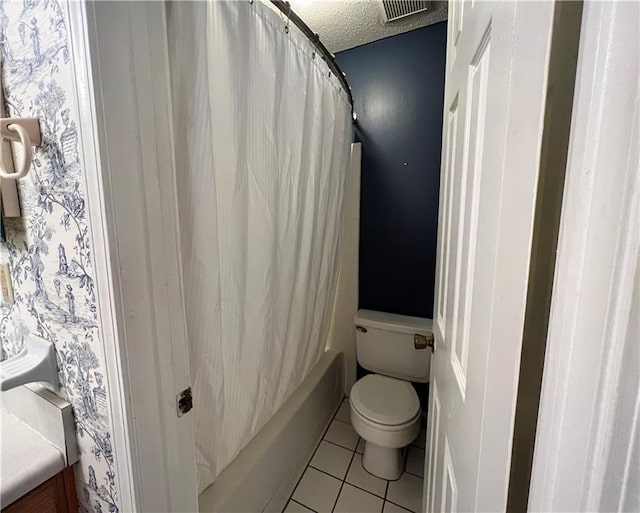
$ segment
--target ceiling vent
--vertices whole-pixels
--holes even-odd
[[[426,0],[380,0],[383,20],[386,24],[387,23],[428,10],[430,1]]]

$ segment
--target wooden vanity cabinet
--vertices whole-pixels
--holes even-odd
[[[2,509],[1,513],[78,513],[75,483],[73,471],[73,467],[69,466],[25,495],[8,506]]]

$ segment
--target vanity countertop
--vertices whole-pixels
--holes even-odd
[[[63,452],[4,408],[0,412],[1,421],[0,484],[0,504],[5,507],[32,490],[61,471],[65,468],[65,457]]]

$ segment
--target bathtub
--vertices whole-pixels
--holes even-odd
[[[275,415],[257,434],[247,446],[218,477],[215,482],[199,495],[199,512],[215,513],[281,512],[304,470],[307,463],[343,398],[344,390],[344,374],[343,353],[327,350],[307,377]]]

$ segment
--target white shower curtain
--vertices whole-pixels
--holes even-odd
[[[184,282],[195,407],[193,411],[200,492],[207,487],[292,393],[324,351],[337,279],[337,256],[349,155],[351,109],[346,92],[309,42],[292,24],[286,31],[287,20],[266,3],[243,1],[171,4],[168,11],[169,37]]]

